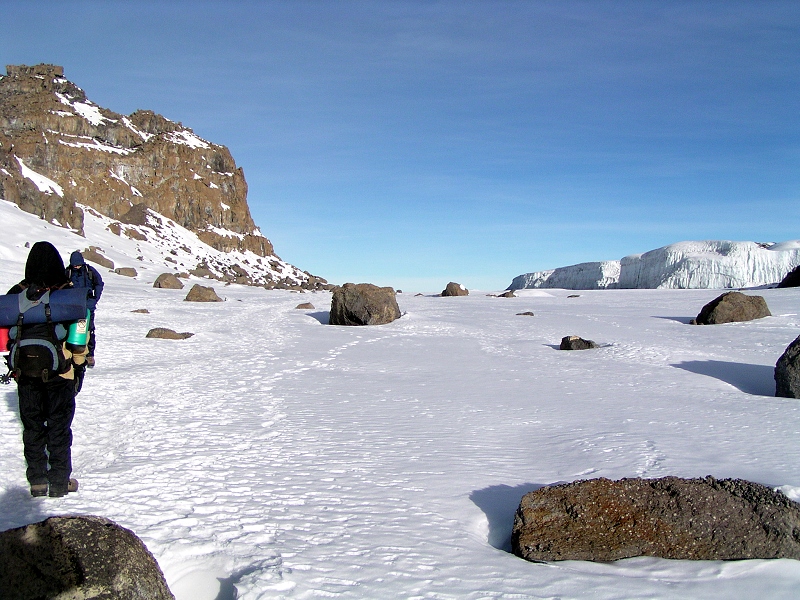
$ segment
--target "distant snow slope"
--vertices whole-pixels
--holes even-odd
[[[514,278],[508,289],[543,288],[586,289],[656,289],[660,288],[683,289],[708,289],[753,287],[779,283],[789,271],[800,264],[800,239],[776,244],[763,244],[751,242],[717,241],[689,241],[676,243],[641,254],[628,256],[618,261],[591,262],[549,270],[524,274]]]

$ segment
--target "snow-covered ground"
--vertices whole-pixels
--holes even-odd
[[[136,280],[104,272],[106,288],[98,310],[97,368],[88,372],[74,423],[74,468],[82,489],[62,499],[32,499],[28,493],[14,386],[0,388],[0,531],[60,514],[102,514],[135,532],[154,554],[179,600],[283,598],[523,598],[664,599],[799,598],[800,562],[794,560],[698,562],[637,558],[602,565],[577,561],[534,565],[507,552],[513,515],[521,495],[540,486],[590,477],[689,476],[741,477],[783,489],[790,497],[800,500],[800,401],[774,397],[773,366],[782,351],[800,332],[800,289],[761,290],[774,316],[754,322],[715,326],[686,324],[718,290],[622,290],[582,292],[576,299],[567,290],[523,291],[515,298],[398,295],[403,317],[390,325],[362,328],[325,326],[330,293],[302,293],[214,284],[226,303],[183,303],[186,291],[151,288],[156,272],[144,271]],[[21,278],[27,252],[23,242],[49,238],[65,255],[87,243],[65,230],[21,214],[22,221],[0,240],[0,285],[6,289]],[[562,336],[577,334],[603,344],[598,350],[565,353],[556,349]],[[146,332],[157,325],[197,334],[186,341],[145,339]],[[102,232],[88,243],[110,245]],[[313,302],[315,310],[294,309],[303,301]]]

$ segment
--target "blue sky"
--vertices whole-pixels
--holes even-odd
[[[521,273],[587,261],[613,259],[689,239],[781,241],[800,237],[800,2],[735,2],[416,1],[322,2],[15,2],[0,0],[4,23],[0,40],[0,64],[55,63],[97,103],[122,114],[148,108],[192,128],[201,137],[228,146],[247,179],[252,216],[283,259],[336,283],[365,281],[412,291],[439,291],[451,279],[478,290],[502,289]]]

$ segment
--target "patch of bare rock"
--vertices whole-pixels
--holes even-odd
[[[115,273],[122,276],[131,277],[135,277],[139,274],[136,269],[131,267],[119,267],[114,270]]]
[[[380,287],[366,283],[355,284],[346,282],[343,286],[338,287],[333,290],[329,324],[334,325],[377,325],[390,323],[401,316],[394,289],[390,287]]]
[[[306,310],[311,310],[315,308],[313,304],[309,302],[304,302],[306,303],[302,303],[298,304],[295,308],[297,309]]]
[[[90,247],[82,251],[83,258],[87,261],[94,263],[112,270],[114,269],[114,262],[102,255],[99,248],[91,245]]]
[[[790,398],[800,398],[800,335],[787,348],[776,364],[774,375],[776,383],[776,396]]]
[[[454,282],[449,282],[445,288],[441,293],[441,296],[445,297],[458,296],[465,296],[469,295],[469,290],[462,285],[458,283]]]
[[[580,560],[609,561],[638,556],[691,560],[720,560],[786,558],[800,559],[800,506],[781,493],[759,484],[739,479],[717,479],[710,477],[690,479],[674,477],[655,479],[632,478],[613,481],[603,478],[545,487],[524,496],[517,511],[512,532],[512,550],[516,555],[531,561]]]
[[[704,306],[696,318],[692,320],[691,324],[704,325],[719,324],[735,322],[743,322],[771,316],[765,300],[762,296],[751,296],[736,291],[723,294]]]
[[[185,332],[179,333],[171,329],[160,327],[151,329],[146,335],[146,338],[167,339],[171,339],[175,340],[182,339],[187,339],[193,336],[195,333]]]
[[[167,289],[183,289],[184,285],[176,275],[171,273],[161,273],[156,279],[153,285],[154,288]]]
[[[213,287],[207,286],[202,286],[198,284],[195,284],[188,293],[184,300],[192,302],[222,302],[223,300],[216,293]]]
[[[562,338],[559,349],[562,350],[583,350],[597,348],[596,342],[572,335],[573,336],[566,336]]]
[[[132,532],[105,518],[93,516],[52,517],[44,521],[5,531],[0,533],[0,597],[10,600],[37,600],[42,598],[152,600],[174,600],[159,566],[142,541]]]

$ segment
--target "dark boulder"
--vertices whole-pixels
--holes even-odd
[[[774,373],[774,377],[776,382],[776,396],[790,398],[800,398],[800,336],[789,345],[777,362]]]
[[[524,496],[517,511],[512,532],[512,550],[517,556],[534,561],[571,560],[609,561],[638,556],[647,556],[687,560],[724,560],[782,558],[800,559],[800,508],[782,493],[762,485],[739,479],[718,480],[712,477],[692,479],[665,477],[658,479],[625,479],[614,481],[603,478],[545,487]]]
[[[394,289],[390,287],[380,287],[366,283],[357,284],[345,283],[344,285],[333,290],[329,324],[334,325],[377,325],[389,323],[401,316]]]
[[[455,282],[449,282],[446,287],[441,293],[441,296],[447,297],[454,296],[465,296],[469,295],[469,291],[462,285]]]
[[[566,336],[562,338],[559,349],[562,350],[583,350],[596,348],[597,344],[593,341],[584,339],[578,336]]]
[[[207,286],[202,286],[198,284],[195,284],[188,293],[184,300],[192,302],[222,302],[223,300],[216,293],[213,287]]]
[[[53,517],[44,521],[0,533],[0,597],[9,600],[31,600],[47,598],[66,598],[102,600],[165,600],[174,598],[155,559],[136,535],[107,519],[93,516]]]
[[[700,325],[720,324],[734,322],[742,322],[772,316],[764,298],[760,296],[751,296],[738,292],[728,292],[723,294],[704,306],[692,323]]]
[[[153,285],[154,288],[167,289],[183,289],[184,285],[176,275],[171,273],[161,273],[156,279]]]
[[[535,316],[534,312],[530,311],[523,311],[525,312],[516,313],[517,316]]]
[[[787,274],[784,278],[777,286],[779,288],[800,287],[800,266],[796,266],[792,271]]]
[[[167,328],[158,327],[152,329],[147,333],[146,338],[169,339],[177,340],[178,339],[187,339],[193,336],[195,333],[185,332],[179,333]]]

